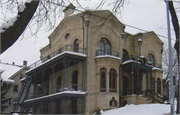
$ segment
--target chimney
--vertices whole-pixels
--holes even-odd
[[[15,62],[12,62],[12,65],[15,65]]]
[[[27,61],[24,60],[23,62],[23,66],[25,66],[26,65],[27,67]]]
[[[68,5],[63,11],[65,16],[64,17],[70,16],[69,15],[74,13],[75,7],[72,3]]]

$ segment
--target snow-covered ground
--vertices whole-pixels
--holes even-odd
[[[170,104],[143,104],[137,105],[129,104],[131,105],[127,105],[124,107],[119,108],[106,111],[103,112],[102,115],[162,115],[170,113]]]

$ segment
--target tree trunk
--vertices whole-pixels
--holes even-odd
[[[30,21],[36,10],[38,6],[39,2],[40,1],[33,1],[29,3],[24,4],[26,5],[26,7],[23,12],[19,12],[18,14],[19,16],[12,26],[11,26],[4,31],[1,35],[1,48],[0,53],[2,53],[6,50],[12,45],[15,43],[15,42],[23,32]]]

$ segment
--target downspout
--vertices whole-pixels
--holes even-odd
[[[84,20],[85,28],[85,37],[84,41],[85,39],[84,44],[85,47],[84,47],[86,50],[87,59],[86,60],[86,74],[85,85],[86,83],[85,89],[86,93],[85,102],[86,107],[85,105],[85,114],[91,114],[89,112],[89,108],[91,107],[88,106],[88,102],[91,100],[88,99],[88,95],[89,96],[87,92],[89,92],[89,86],[88,88],[89,84],[90,72],[90,47],[88,43],[89,43],[88,33],[89,35],[88,29],[90,21],[89,20],[89,13],[87,12],[85,12],[85,22]]]

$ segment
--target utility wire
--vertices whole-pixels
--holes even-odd
[[[129,27],[139,30],[146,32],[150,32],[149,31],[136,27],[123,23],[119,22],[121,21],[116,21],[106,18],[93,14],[90,15],[92,15],[96,17],[97,17],[111,21],[115,22],[116,23],[122,24]],[[50,1],[46,1],[48,2],[59,6],[66,7],[67,7],[67,6],[57,3],[52,2]],[[165,36],[159,34],[155,34],[158,36],[168,39],[168,38],[169,37]],[[80,12],[84,12],[84,11],[76,9],[73,10]],[[175,39],[171,39],[171,40],[176,41]]]

